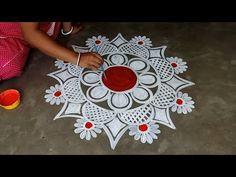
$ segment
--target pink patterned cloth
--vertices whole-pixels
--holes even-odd
[[[30,45],[25,41],[24,40],[23,35],[21,31],[20,24],[17,22],[0,22],[0,81],[8,79],[19,76],[22,74],[27,57],[30,49]],[[40,24],[40,29],[45,32],[54,39],[57,37],[60,31],[61,23],[59,22],[43,22],[41,23]]]

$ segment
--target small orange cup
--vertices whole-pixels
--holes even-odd
[[[5,109],[9,110],[14,109],[20,104],[20,92],[18,90],[14,89],[9,89],[5,91],[0,94],[0,106],[4,108]]]

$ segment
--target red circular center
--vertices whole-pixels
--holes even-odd
[[[111,90],[113,91],[117,91],[119,92],[128,90],[134,87],[137,81],[137,78],[135,73],[130,69],[126,67],[122,66],[114,66],[116,67],[111,67],[105,70],[105,75],[103,74],[102,80],[105,86]]]
[[[96,40],[95,42],[96,44],[100,44],[102,42],[100,40]]]
[[[179,105],[182,105],[183,104],[183,100],[181,99],[177,99],[176,103]]]
[[[177,64],[175,63],[171,63],[171,64],[173,68],[177,67]]]
[[[54,93],[54,96],[58,97],[62,94],[60,93],[62,92],[58,91]]]
[[[143,41],[139,41],[138,43],[139,45],[143,45]]]
[[[86,122],[85,126],[88,130],[89,129],[94,125],[90,122]]]
[[[144,132],[147,131],[148,127],[147,124],[141,124],[143,125],[139,125],[139,127],[138,127],[140,131]]]

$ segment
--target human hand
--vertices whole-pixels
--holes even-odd
[[[80,57],[80,61],[79,64],[81,67],[90,69],[94,70],[98,70],[100,67],[104,62],[103,58],[99,55],[99,54],[91,52],[87,52],[85,53],[81,53]]]

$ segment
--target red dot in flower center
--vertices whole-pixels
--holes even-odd
[[[139,45],[143,45],[143,41],[139,41],[138,43]]]
[[[94,125],[90,122],[86,122],[85,126],[88,130],[89,129]]]
[[[100,44],[102,42],[100,40],[96,40],[95,42],[96,44]]]
[[[182,105],[183,104],[183,100],[181,99],[177,99],[176,103],[179,105]]]
[[[59,97],[61,95],[61,91],[58,91],[54,93],[54,96]]]
[[[139,127],[138,127],[140,131],[144,132],[147,131],[148,127],[147,124],[141,124],[143,125],[139,125]]]
[[[173,68],[177,67],[177,64],[175,63],[171,63],[171,64]]]

